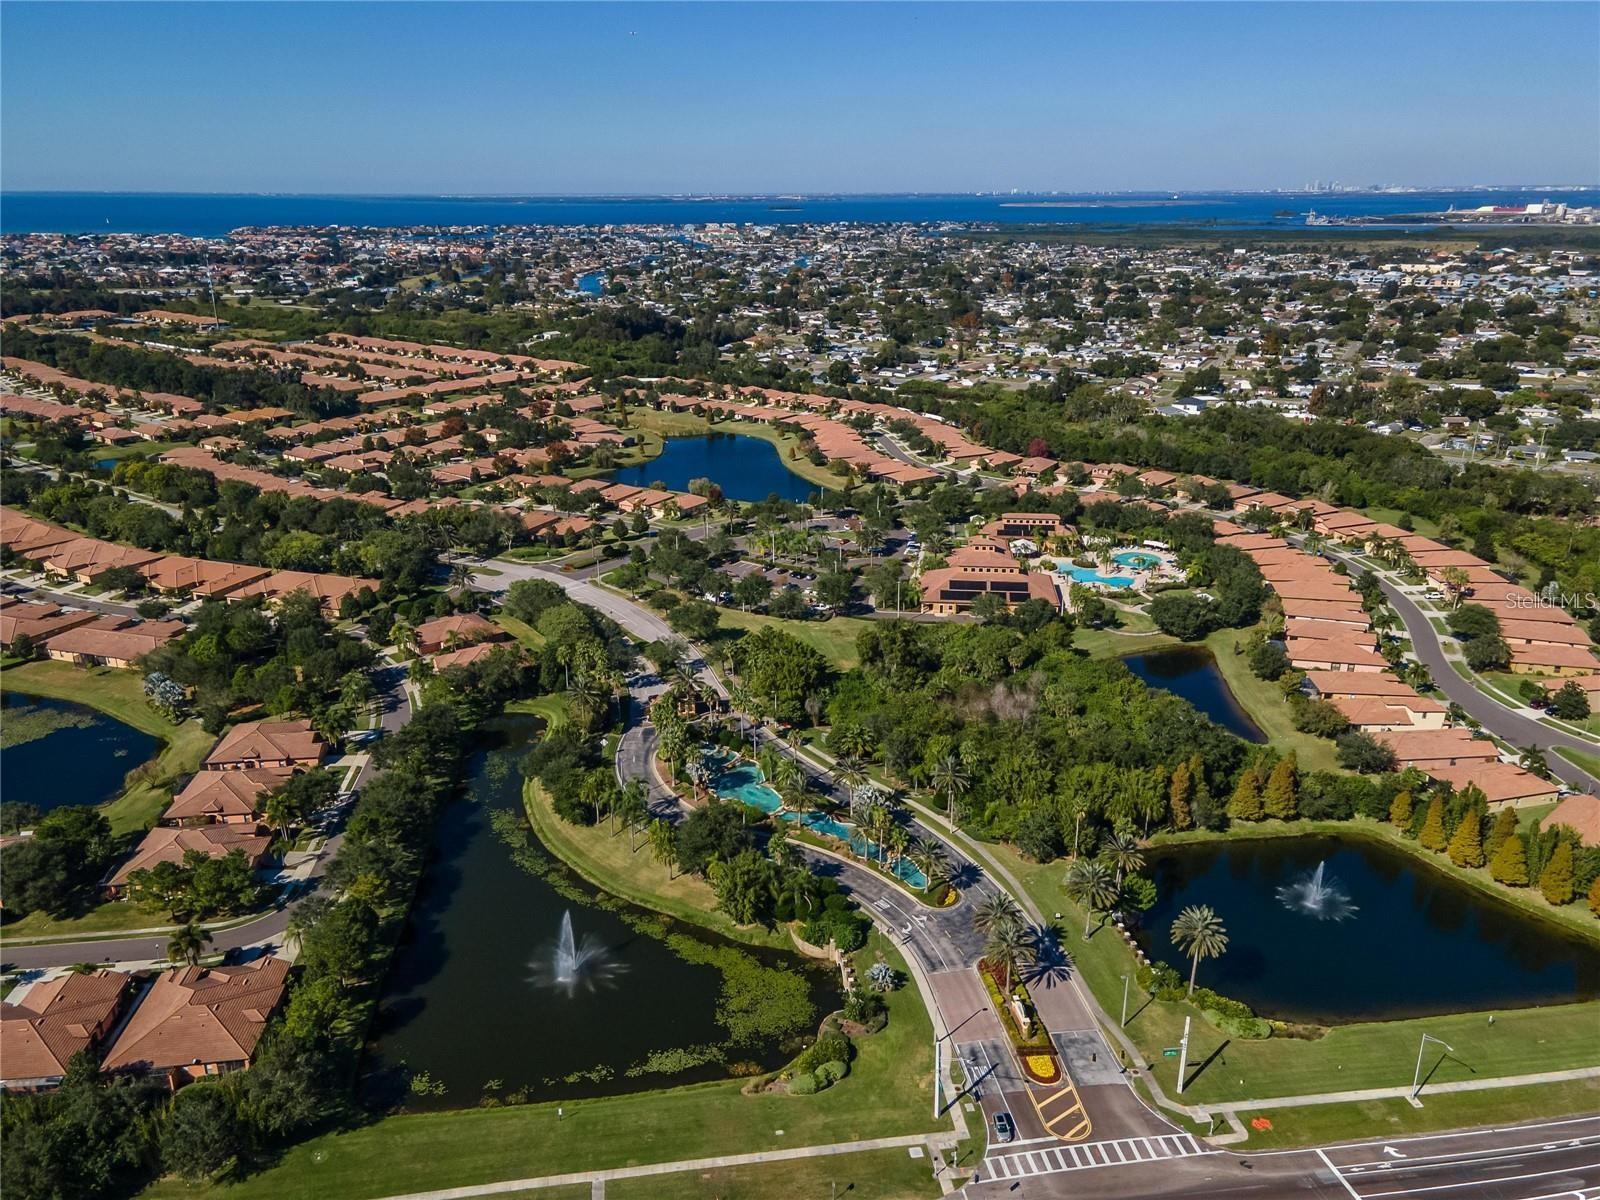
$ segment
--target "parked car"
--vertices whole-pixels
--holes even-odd
[[[999,1143],[1008,1143],[1014,1140],[1016,1135],[1016,1129],[1014,1121],[1009,1112],[1002,1111],[995,1114],[992,1121],[995,1141]]]

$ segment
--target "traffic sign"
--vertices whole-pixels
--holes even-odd
[[[1164,1048],[1162,1053],[1164,1057],[1177,1057],[1180,1052],[1180,1048],[1176,1047],[1172,1047],[1168,1048]]]

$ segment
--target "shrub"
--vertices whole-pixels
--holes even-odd
[[[789,1081],[789,1093],[793,1095],[813,1095],[819,1090],[819,1083],[816,1077],[809,1073],[803,1073],[795,1076]]]
[[[1203,1012],[1208,1021],[1221,1031],[1234,1037],[1249,1040],[1259,1040],[1272,1037],[1272,1024],[1265,1019],[1253,1016],[1239,1016],[1228,1013],[1223,1013],[1209,1007],[1203,1007]]]
[[[849,1065],[843,1060],[834,1060],[822,1064],[814,1073],[820,1088],[830,1086],[846,1077],[849,1071]]]

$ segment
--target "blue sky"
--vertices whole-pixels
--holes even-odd
[[[1597,182],[1600,173],[1600,4],[1454,3],[983,5],[49,4],[6,2],[0,54],[0,184],[7,189],[206,191],[501,193],[1066,190],[1298,186],[1314,179],[1364,183]]]

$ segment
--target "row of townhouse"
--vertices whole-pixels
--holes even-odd
[[[329,753],[329,746],[305,719],[245,722],[228,728],[219,738],[196,772],[174,796],[172,801],[130,856],[109,873],[102,884],[109,899],[123,898],[132,875],[164,862],[181,864],[191,852],[217,859],[238,851],[254,871],[267,856],[273,839],[263,820],[264,799],[296,773],[319,767]]]
[[[173,1089],[195,1079],[248,1069],[270,1018],[284,1000],[290,964],[271,954],[237,965],[176,967],[147,977],[106,969],[70,972],[26,986],[0,1005],[0,1086],[11,1092],[42,1091],[59,1086],[75,1053],[90,1052],[100,1055],[100,1070],[107,1075],[158,1075]]]
[[[19,560],[36,565],[48,577],[95,586],[114,570],[129,569],[141,576],[151,588],[165,595],[235,602],[260,598],[271,607],[298,591],[312,594],[326,614],[337,617],[347,597],[376,592],[380,584],[376,580],[323,573],[282,570],[147,551],[82,535],[0,505],[0,547]],[[181,633],[182,622],[170,623]]]

